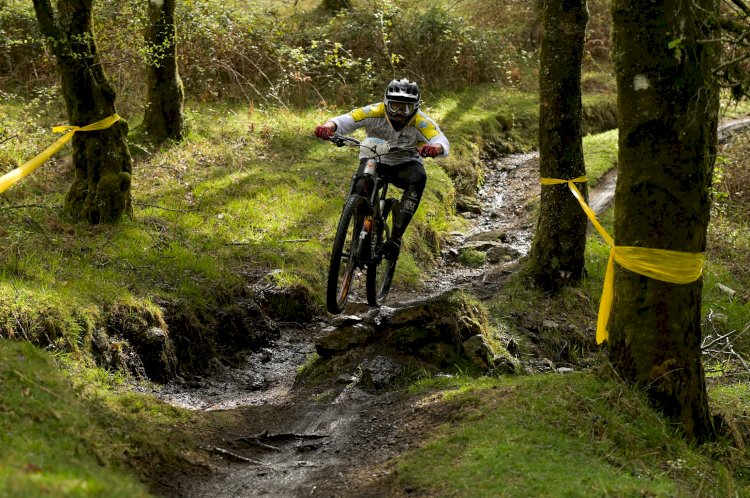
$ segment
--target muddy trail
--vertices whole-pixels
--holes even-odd
[[[231,430],[223,426],[214,435],[205,435],[202,448],[210,463],[188,472],[162,476],[153,491],[160,495],[176,497],[294,497],[303,496],[353,497],[418,496],[420,490],[398,486],[390,460],[427,439],[433,429],[451,417],[427,396],[416,397],[397,390],[374,394],[358,387],[360,371],[339,371],[335,377],[311,388],[295,383],[298,370],[315,351],[314,343],[330,323],[331,317],[319,317],[307,324],[281,324],[281,336],[269,347],[246,356],[238,366],[217,365],[211,377],[166,385],[156,394],[174,405],[218,414],[229,409],[238,421]],[[481,298],[490,295],[516,267],[519,260],[528,253],[534,231],[533,202],[540,194],[537,153],[508,156],[488,163],[485,182],[477,197],[480,202],[462,213],[471,223],[465,232],[452,234],[435,269],[425,279],[421,289],[394,288],[385,305],[396,308],[459,287]],[[612,202],[616,177],[614,170],[604,176],[589,194],[590,204],[598,214]],[[466,248],[487,251],[487,261],[478,268],[468,268],[459,262],[459,253]],[[363,288],[355,291],[346,312],[355,315],[368,313]],[[750,118],[725,124],[724,131],[750,125]]]
[[[335,378],[312,389],[294,385],[298,368],[314,353],[314,342],[329,324],[331,317],[320,317],[308,324],[282,324],[281,335],[272,346],[248,355],[240,365],[229,367],[218,364],[211,377],[169,384],[157,393],[162,399],[184,408],[214,412],[236,410],[242,429],[207,437],[202,449],[210,455],[210,468],[197,475],[164,475],[155,491],[161,495],[185,497],[304,496],[395,496],[411,494],[416,490],[398,488],[388,460],[418,444],[446,415],[427,401],[396,391],[374,394],[358,388],[358,371],[342,371]],[[533,234],[532,200],[538,197],[538,155],[533,153],[508,156],[488,163],[483,189],[477,194],[480,204],[461,214],[470,221],[468,231],[451,234],[438,265],[425,279],[422,289],[394,288],[385,305],[395,308],[457,287],[480,296],[489,294],[528,252]],[[500,254],[475,269],[460,264],[458,256],[462,250],[474,248],[485,250],[488,243]],[[355,289],[346,312],[354,315],[368,312],[363,289]]]

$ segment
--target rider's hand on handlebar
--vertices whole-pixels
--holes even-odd
[[[316,137],[322,139],[327,139],[331,138],[334,134],[334,130],[332,127],[325,125],[321,125],[316,127],[315,132],[314,131]]]
[[[426,144],[418,148],[418,152],[420,156],[425,157],[429,157],[433,158],[438,156],[442,154],[442,147],[438,145]]]

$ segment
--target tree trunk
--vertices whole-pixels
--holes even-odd
[[[148,2],[149,23],[145,36],[146,46],[149,50],[149,60],[147,68],[147,102],[143,124],[144,130],[154,142],[161,143],[168,139],[179,141],[184,137],[185,125],[183,110],[184,92],[176,61],[176,34],[174,16],[175,0],[152,0]]]
[[[92,0],[59,0],[57,17],[49,0],[34,0],[34,8],[43,34],[50,40],[49,46],[56,58],[58,70],[61,76],[61,85],[70,124],[78,126],[85,126],[114,114],[116,96],[103,71],[98,55],[92,31],[91,14]],[[131,195],[131,181],[132,161],[126,141],[127,124],[122,119],[106,130],[76,133],[72,140],[75,178],[66,196],[64,210],[74,218],[88,221],[93,224],[118,221],[124,214],[132,214]]]
[[[698,254],[705,250],[711,200],[709,192],[717,146],[718,92],[711,75],[719,49],[716,43],[700,42],[717,38],[711,33],[712,16],[718,12],[718,0],[617,0],[613,3],[614,53],[618,90],[619,136],[619,172],[615,198],[615,245],[664,249]],[[609,325],[610,359],[622,378],[644,389],[655,406],[681,426],[689,439],[703,439],[712,433],[701,356],[701,313],[702,279],[689,284],[672,284],[648,278],[616,267],[613,309]]]
[[[582,104],[580,83],[584,42],[588,13],[585,0],[544,1],[540,78],[540,114],[539,137],[541,177],[568,180],[585,175],[581,131]],[[587,219],[580,206],[565,184],[542,186],[540,212],[527,268],[536,284],[549,291],[555,291],[566,285],[575,285],[580,279],[583,269]],[[585,198],[587,194],[586,183],[580,183],[579,188]]]

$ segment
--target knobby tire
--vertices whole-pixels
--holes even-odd
[[[352,193],[347,200],[342,212],[337,229],[332,249],[328,273],[326,301],[328,311],[333,314],[338,314],[342,312],[348,300],[353,283],[356,268],[359,262],[356,254],[355,254],[362,221],[362,217],[357,215],[358,211],[362,213],[366,200],[360,196]]]

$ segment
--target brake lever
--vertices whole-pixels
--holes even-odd
[[[337,135],[333,135],[328,139],[332,142],[338,147],[343,147],[345,144],[345,140],[339,136]]]

